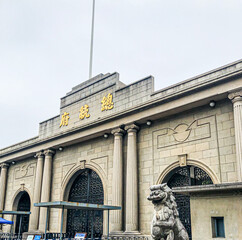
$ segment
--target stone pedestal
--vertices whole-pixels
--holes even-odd
[[[43,152],[40,152],[36,154],[37,160],[37,165],[36,169],[35,182],[33,199],[33,203],[39,203],[41,200],[41,190],[43,174],[44,156]],[[38,230],[39,216],[40,208],[38,207],[34,207],[32,204],[32,212],[30,216],[30,219],[29,228],[31,232],[34,232]]]
[[[237,177],[237,179],[240,183],[242,180],[242,90],[235,92],[229,94],[228,97],[232,102],[233,103],[234,115],[234,122],[235,132],[236,150],[237,170],[238,179]]]
[[[113,173],[112,192],[112,205],[117,206],[122,206],[123,204],[123,135],[125,131],[121,128],[117,128],[112,131],[112,133],[114,136],[114,143],[113,164]],[[122,225],[122,216],[123,211],[121,210],[113,211],[111,211],[111,234],[113,235],[120,234],[123,232]]]
[[[9,164],[5,163],[2,163],[0,166],[1,167],[0,184],[0,210],[4,210],[5,197],[6,193],[7,176],[7,175]]]
[[[49,202],[50,200],[51,181],[52,165],[52,160],[54,153],[54,151],[52,150],[48,150],[44,151],[44,153],[45,157],[44,166],[43,178],[41,196],[41,202]],[[47,208],[42,208],[44,207],[40,208],[39,228],[39,230],[44,232],[45,228],[46,219],[47,213]]]
[[[127,163],[126,186],[126,216],[125,233],[128,234],[134,235],[139,233],[138,230],[138,165],[137,160],[138,162],[137,155],[137,132],[139,129],[138,125],[132,124],[130,125],[125,127],[125,131],[126,129],[128,134],[127,153]]]

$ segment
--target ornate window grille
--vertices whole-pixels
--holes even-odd
[[[104,193],[101,179],[96,172],[90,169],[87,169],[80,173],[80,174],[76,179],[71,187],[68,200],[74,202],[92,203],[99,204],[104,204]],[[67,235],[73,238],[76,232],[86,232],[88,238],[91,237],[92,223],[93,220],[93,232],[95,238],[101,238],[103,233],[103,212],[99,211],[72,210],[68,210],[67,217]]]
[[[187,186],[202,185],[213,184],[212,180],[211,179],[207,173],[203,170],[197,167],[191,166],[187,166],[185,167],[179,167],[172,171],[169,175],[167,181],[167,183],[170,188],[177,187]],[[175,193],[176,200],[180,218],[189,235],[189,238],[192,239],[191,230],[190,204],[190,197],[185,195],[177,194]]]

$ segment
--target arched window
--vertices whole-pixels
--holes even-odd
[[[177,187],[189,186],[202,185],[213,184],[212,180],[211,179],[207,173],[203,170],[197,167],[191,166],[187,166],[185,167],[179,167],[173,170],[167,175],[163,181],[163,182],[167,182],[167,184],[170,188]],[[191,232],[191,227],[190,206],[190,197],[188,196],[174,193],[175,197],[176,197],[177,207],[179,212],[179,216],[181,220],[189,235],[189,238],[192,239]]]
[[[90,169],[86,169],[77,176],[70,189],[68,201],[75,202],[102,204],[104,203],[104,194],[102,182],[100,178],[96,172]],[[75,210],[68,210],[67,217],[67,233],[69,237],[74,237],[75,232],[86,232],[88,235],[88,237],[91,237],[92,226],[95,239],[96,238],[101,238],[103,233],[103,215],[102,211],[97,211]],[[93,226],[91,225],[93,220]]]

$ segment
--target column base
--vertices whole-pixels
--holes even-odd
[[[38,230],[31,230],[31,229],[27,232],[25,233],[34,234],[39,234],[37,233],[42,234],[45,232]]]
[[[129,236],[134,236],[132,235],[138,236],[136,235],[140,235],[142,234],[138,231],[126,231],[125,230],[124,235]]]
[[[117,237],[115,236],[119,237],[123,235],[124,235],[124,231],[113,231],[112,233],[111,231],[109,235],[113,237]]]

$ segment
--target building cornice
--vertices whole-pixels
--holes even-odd
[[[242,59],[237,61],[236,61],[218,68],[212,70],[196,76],[169,86],[165,88],[159,90],[153,93],[152,95],[156,95],[160,93],[163,96],[171,95],[172,93],[176,93],[185,91],[192,88],[199,88],[204,85],[208,85],[213,84],[218,81],[222,81],[225,78],[231,77],[242,73]]]
[[[170,92],[170,94],[164,94],[164,92],[172,88],[167,88],[154,93],[152,99],[146,102],[128,109],[113,114],[113,115],[97,119],[74,129],[71,129],[46,138],[36,138],[29,140],[27,140],[20,145],[16,144],[10,147],[0,150],[0,162],[3,162],[13,158],[7,156],[32,148],[36,152],[46,148],[57,147],[64,144],[66,138],[71,139],[68,143],[81,141],[82,137],[84,141],[87,137],[86,133],[89,129],[89,139],[95,137],[100,136],[107,130],[111,130],[125,124],[131,124],[132,122],[145,121],[153,115],[167,116],[175,111],[179,113],[178,108],[181,111],[187,110],[191,108],[200,106],[206,103],[207,99],[214,97],[218,100],[220,99],[227,98],[229,92],[235,91],[236,89],[241,88],[242,80],[238,78],[242,75],[242,60],[241,60],[224,67],[217,69],[217,71],[223,71],[225,74],[215,74],[215,70],[208,73],[206,73],[211,75],[214,72],[214,77],[199,84],[200,85],[187,88],[183,88],[179,87],[190,81],[194,81],[196,78],[191,79],[172,86],[179,89]],[[99,132],[90,131],[90,129],[96,129],[99,127]],[[201,78],[206,78],[205,74],[198,76]],[[83,137],[78,133],[83,132]],[[231,69],[225,72],[225,68]],[[142,111],[142,116],[138,114]],[[38,147],[41,145],[46,145],[43,147]],[[163,92],[162,96],[158,95]],[[233,80],[233,84],[229,84]],[[72,140],[69,136],[73,136]]]

